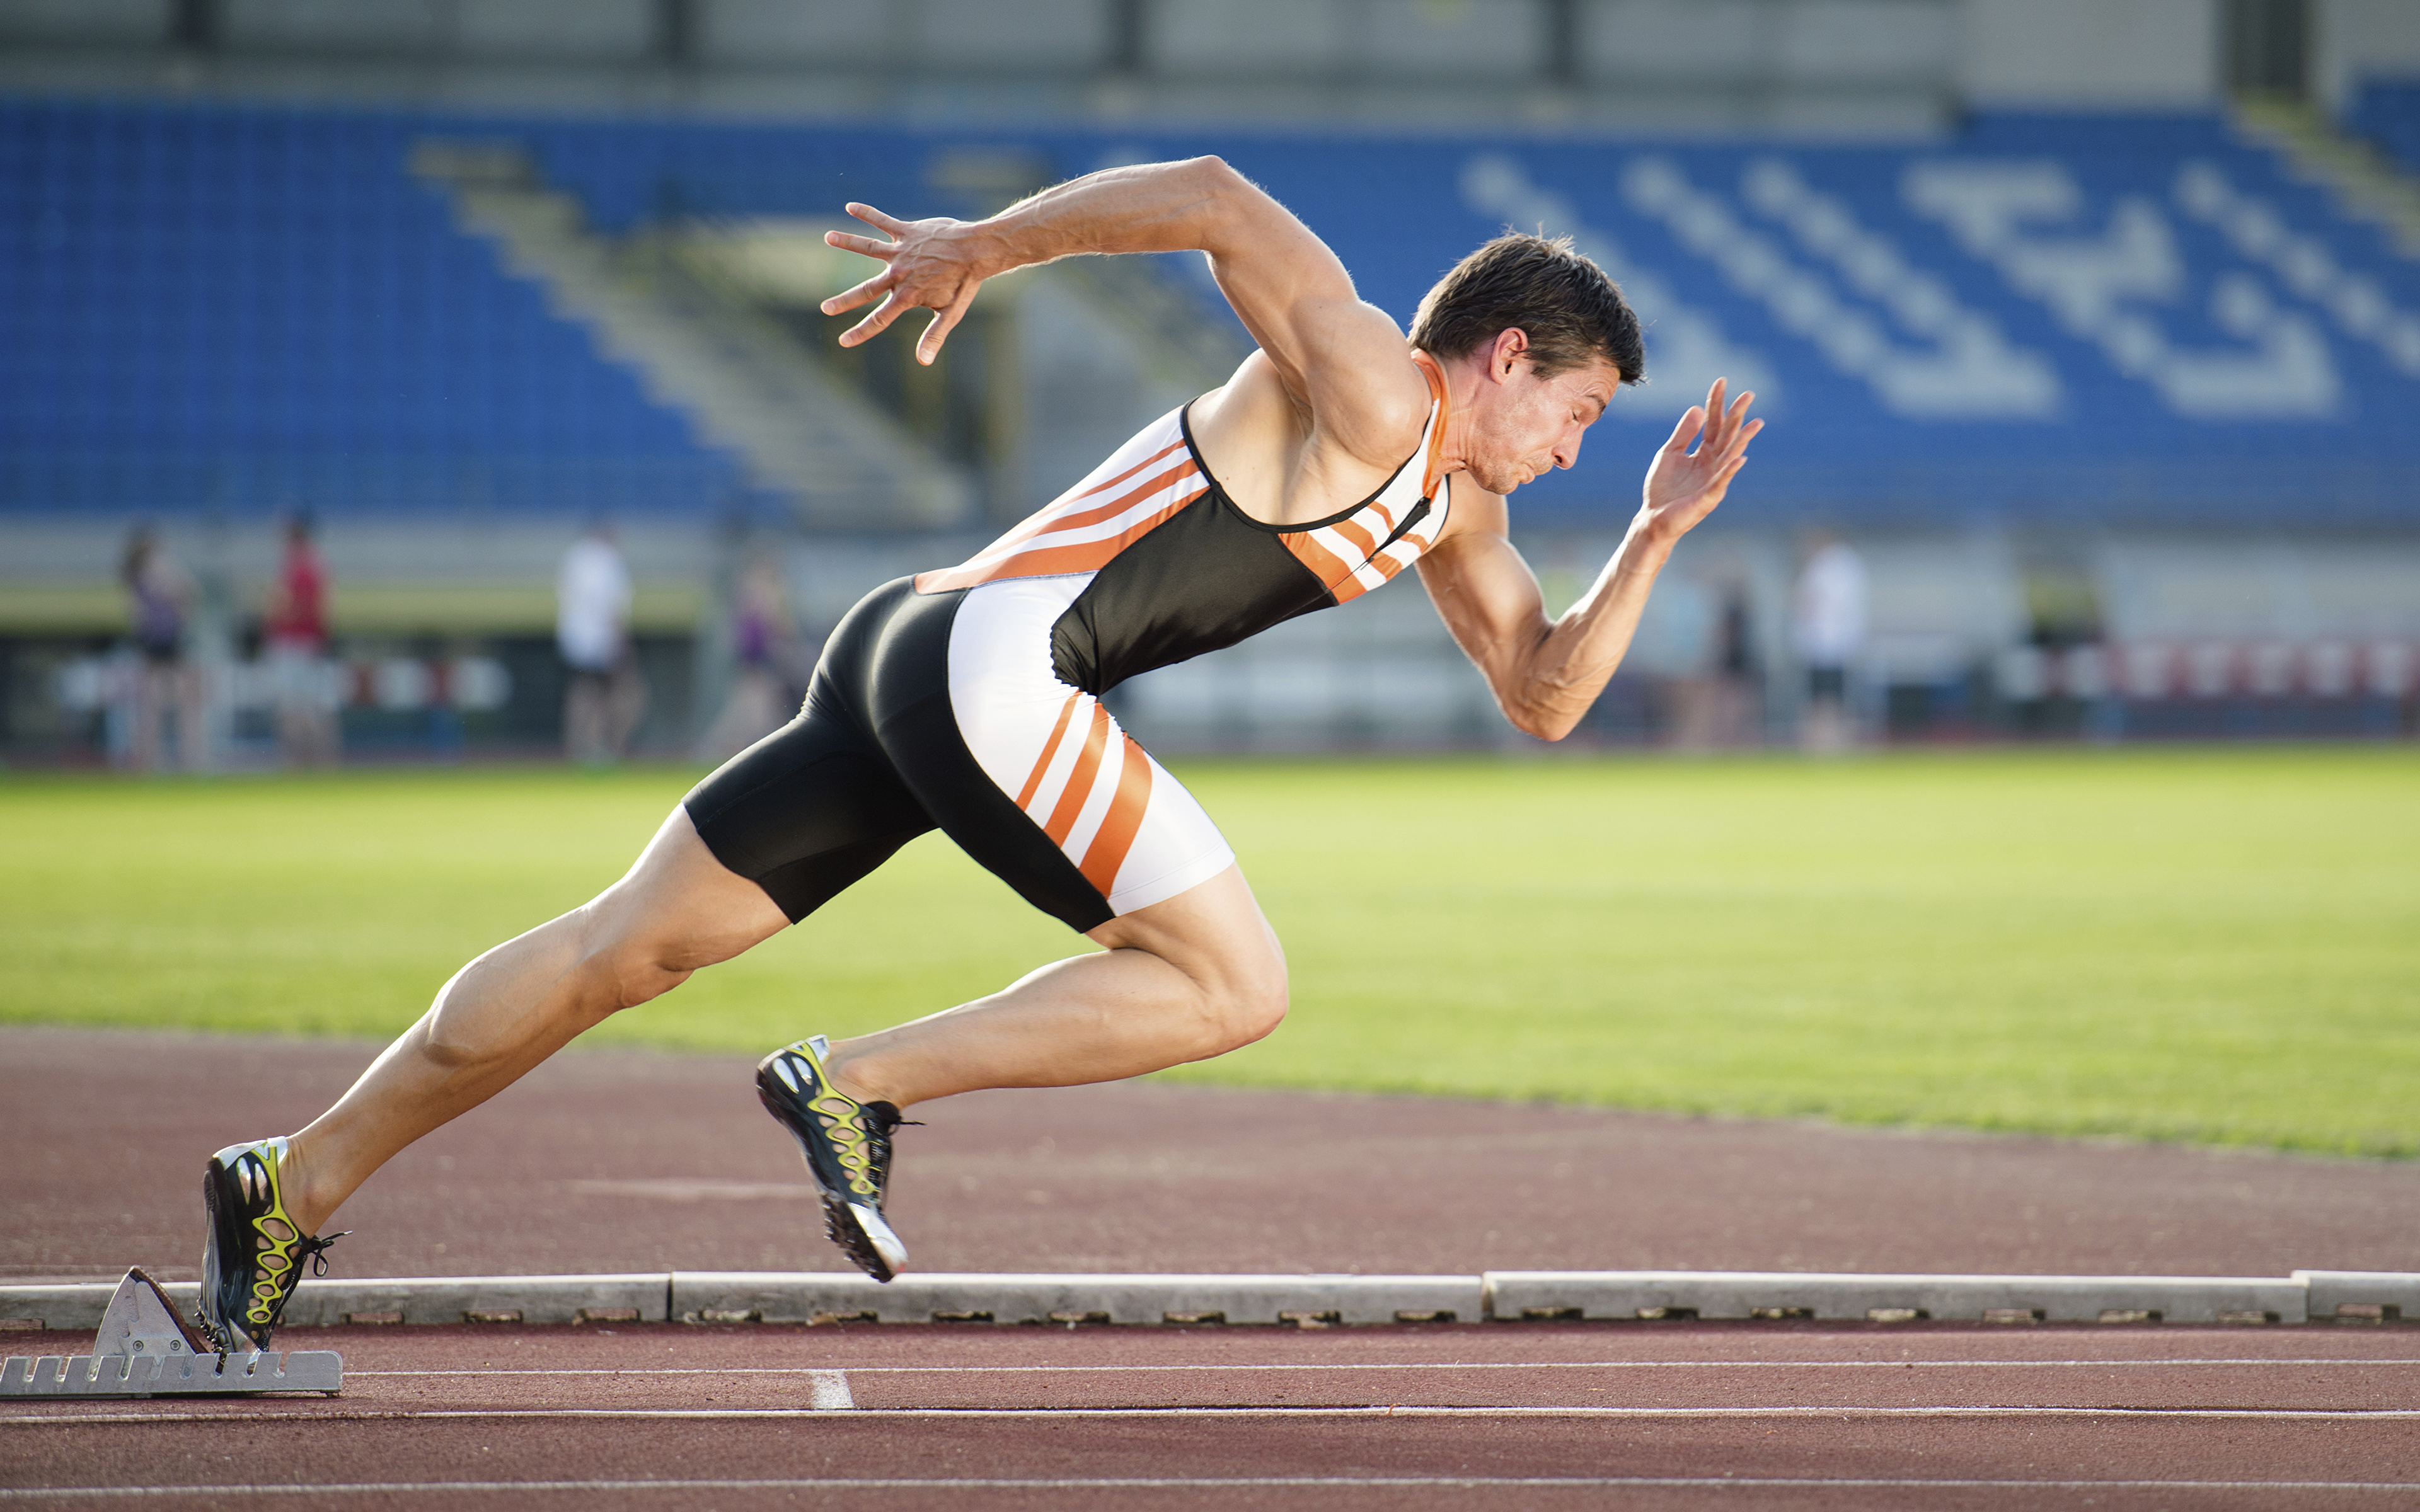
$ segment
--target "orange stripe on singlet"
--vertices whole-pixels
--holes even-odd
[[[1375,569],[1382,583],[1389,580],[1402,570],[1405,563],[1391,554],[1391,552],[1373,556],[1332,587],[1331,591],[1340,605],[1369,592],[1374,585],[1364,581],[1361,575],[1364,571]]]
[[[1099,484],[1080,491],[1071,490],[1007,531],[958,567],[946,570],[964,573],[1033,537],[1081,522],[1075,513],[1086,501],[1114,490],[1162,462],[1185,444],[1181,440]],[[1126,500],[1129,504],[1148,493],[1148,486]],[[1084,517],[1107,517],[1093,510],[1085,510]],[[1192,465],[1189,454],[1179,470]]]
[[[1080,499],[1103,492],[1115,487],[1142,472],[1176,452],[1187,449],[1187,444],[1181,436],[1178,440],[1115,476],[1075,497]]]
[[[1323,584],[1332,584],[1350,573],[1353,565],[1338,557],[1308,532],[1280,534],[1280,539],[1284,547],[1309,568]]]
[[[1116,878],[1138,835],[1149,803],[1153,781],[1150,759],[1130,736],[1122,736],[1122,764],[1117,789],[1110,806],[1078,869],[1105,900],[1112,893]]]
[[[1424,460],[1420,495],[1423,500],[1434,501],[1444,477],[1439,462],[1450,417],[1446,384],[1440,369],[1433,358],[1423,352],[1415,352],[1414,359],[1426,380],[1437,409]]]
[[[1063,704],[1053,730],[1016,799],[1017,806],[1022,810],[1030,804],[1035,795],[1071,721],[1073,713],[1084,695],[1079,691],[1071,693]]]
[[[1107,502],[1076,508],[1129,480],[1138,471],[1164,458],[1166,453],[1088,492],[1072,496],[1058,504],[1037,514],[985,548],[976,560],[990,557],[1014,545],[1065,530],[1075,529],[1110,518],[1158,490],[1180,483],[1186,473],[1197,471],[1189,457]]]
[[[1380,537],[1348,518],[1328,528],[1357,548],[1365,563],[1375,552]]]
[[[1011,578],[1072,574],[1098,569],[1129,546],[1202,497],[1204,489],[1196,489],[1140,520],[1115,535],[1092,541],[1052,546],[1047,537],[1004,561],[981,569],[958,569],[925,575],[917,580],[921,592],[947,591]]]
[[[1095,702],[1086,742],[1048,822],[1044,827],[1053,843],[1063,846],[1094,786],[1111,722],[1108,711]]]
[[[980,556],[974,563],[918,575],[915,587],[923,594],[952,591],[1004,579],[1093,571],[1201,497],[1207,489],[1198,486],[1112,536],[1069,544],[1051,544],[1059,530],[1045,531],[1010,556],[989,560]],[[1181,487],[1200,475],[1187,466],[1099,511],[1099,518],[1107,518],[1168,487]]]

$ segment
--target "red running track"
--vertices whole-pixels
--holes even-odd
[[[2420,1328],[1974,1328],[1770,1322],[1196,1330],[960,1326],[287,1330],[281,1348],[340,1348],[349,1369],[343,1397],[0,1405],[0,1506],[1124,1509],[1130,1508],[2189,1508],[2420,1507]],[[923,1270],[1469,1273],[1490,1268],[1955,1271],[2283,1275],[2294,1268],[2410,1269],[2420,1165],[1432,1100],[1288,1094],[1146,1084],[973,1096],[926,1105],[904,1144],[892,1204]],[[566,1056],[402,1156],[344,1211],[338,1274],[836,1268],[789,1144],[753,1104],[748,1059],[612,1051]],[[200,1162],[229,1140],[300,1126],[356,1075],[375,1046],[16,1028],[0,1030],[0,1271],[20,1279],[194,1274]],[[90,1335],[0,1334],[7,1353],[76,1352]],[[1480,1222],[1452,1194],[1488,1193]]]
[[[1699,1119],[1454,1099],[1275,1092],[1141,1082],[1066,1089],[976,1093],[921,1105],[902,1138],[888,1206],[919,1271],[1474,1273],[1488,1270],[1708,1270],[2285,1276],[2295,1269],[2412,1270],[2420,1164],[1776,1121]],[[566,1054],[398,1157],[343,1209],[334,1273],[359,1276],[849,1268],[826,1240],[795,1147],[755,1103],[752,1057],[598,1050]],[[3,1027],[0,1042],[0,1276],[111,1281],[138,1262],[164,1281],[198,1277],[201,1164],[225,1143],[302,1127],[342,1092],[380,1049],[369,1043]]]
[[[1376,1329],[1047,1329],[988,1326],[494,1327],[287,1331],[283,1346],[343,1350],[349,1377],[342,1397],[8,1405],[0,1410],[0,1503],[65,1505],[1049,1508],[1892,1507],[2320,1508],[2420,1506],[2420,1329],[1994,1328],[1773,1323],[1410,1326]],[[17,1335],[11,1350],[75,1349],[77,1335]]]

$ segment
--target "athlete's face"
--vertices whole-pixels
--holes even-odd
[[[1614,365],[1599,358],[1549,378],[1539,378],[1535,364],[1523,354],[1505,355],[1499,347],[1497,362],[1478,393],[1465,460],[1470,478],[1487,491],[1503,495],[1556,468],[1571,468],[1577,460],[1585,429],[1602,416],[1619,386],[1621,375]]]

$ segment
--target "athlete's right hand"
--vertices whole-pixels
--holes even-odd
[[[979,264],[970,225],[945,217],[907,223],[861,203],[850,202],[845,208],[849,214],[888,234],[892,240],[834,230],[824,234],[827,245],[881,260],[888,265],[881,273],[821,303],[822,313],[834,316],[881,298],[881,304],[839,337],[839,345],[848,348],[870,340],[912,308],[924,307],[937,312],[916,345],[918,362],[930,365],[991,270]]]

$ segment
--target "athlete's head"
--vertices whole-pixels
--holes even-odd
[[[1481,246],[1456,265],[1424,298],[1413,322],[1410,342],[1449,368],[1466,365],[1479,382],[1464,417],[1468,428],[1463,461],[1473,481],[1492,492],[1506,493],[1554,467],[1569,467],[1577,457],[1581,432],[1601,414],[1619,386],[1643,378],[1644,354],[1638,320],[1609,276],[1564,239],[1510,233]]]

